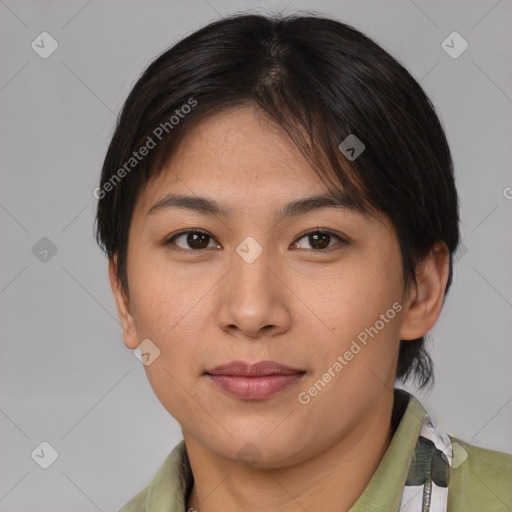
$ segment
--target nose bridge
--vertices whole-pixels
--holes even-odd
[[[281,294],[277,276],[276,259],[270,250],[267,250],[252,237],[247,237],[238,245],[234,254],[229,280],[223,290],[218,319],[221,329],[232,329],[236,328],[248,336],[254,337],[259,334],[268,333],[268,328],[272,326],[275,331],[280,331],[288,326],[289,320],[288,309]]]
[[[254,237],[248,236],[236,247],[236,254],[233,255],[233,289],[243,292],[240,300],[246,300],[245,294],[248,293],[250,298],[251,289],[255,295],[261,293],[269,292],[269,288],[272,284],[273,269],[271,267],[273,258],[270,249],[265,247],[257,241]]]

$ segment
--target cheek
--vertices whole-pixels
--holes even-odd
[[[401,283],[396,270],[393,266],[386,264],[366,264],[362,262],[349,265],[341,266],[328,273],[324,272],[316,274],[312,273],[295,280],[294,289],[302,300],[305,307],[315,314],[315,322],[326,332],[330,331],[335,335],[353,336],[366,327],[373,324],[393,303],[401,298]]]
[[[402,288],[400,260],[390,251],[390,255],[371,261],[359,262],[355,261],[341,268],[320,282],[314,279],[303,281],[302,295],[308,298],[309,308],[317,314],[310,317],[317,326],[321,341],[309,350],[312,357],[323,361],[324,368],[318,366],[316,370],[321,373],[328,370],[340,355],[344,358],[343,380],[359,381],[371,376],[370,371],[387,379],[387,373],[393,365],[398,349],[398,335],[400,323]],[[360,371],[364,367],[369,371]],[[311,322],[310,329],[315,326]]]
[[[162,385],[175,387],[177,385],[169,375],[159,375],[165,369],[181,382],[187,381],[193,377],[191,368],[200,368],[200,357],[203,352],[204,335],[200,334],[206,332],[208,315],[205,314],[205,308],[211,307],[208,291],[213,287],[213,276],[193,276],[193,269],[185,271],[176,268],[172,268],[163,261],[133,258],[133,269],[142,269],[129,276],[132,312],[138,337],[142,340],[148,338],[159,348],[160,355],[154,366],[146,367],[150,380],[157,386]]]
[[[200,301],[198,305],[198,287],[187,286],[188,280],[167,276],[164,270],[154,265],[147,265],[146,271],[133,279],[132,296],[132,311],[139,340],[149,338],[161,352],[151,365],[145,366],[146,375],[155,394],[164,407],[174,417],[181,419],[185,411],[193,411],[195,401],[190,399],[195,395],[196,373],[201,367],[199,357],[202,353],[201,344],[204,340],[197,334],[202,330]]]
[[[149,337],[153,336],[161,343],[166,343],[171,336],[182,318],[185,324],[188,317],[193,316],[197,310],[194,306],[204,293],[205,283],[187,269],[173,268],[165,258],[163,251],[133,252],[128,274],[128,279],[130,284],[131,308],[138,334]]]

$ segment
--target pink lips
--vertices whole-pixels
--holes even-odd
[[[225,391],[237,397],[250,400],[255,400],[267,398],[284,389],[289,387],[299,381],[306,372],[303,370],[295,369],[278,363],[274,361],[261,361],[254,364],[250,364],[243,361],[234,361],[218,366],[205,372],[213,383]]]

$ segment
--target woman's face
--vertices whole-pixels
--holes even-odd
[[[232,460],[258,458],[262,467],[278,467],[304,460],[375,420],[372,416],[382,402],[391,403],[403,314],[402,260],[395,232],[387,218],[369,219],[343,206],[286,210],[287,205],[328,191],[281,129],[253,108],[245,105],[208,118],[189,133],[164,171],[141,192],[135,207],[129,234],[127,272],[130,294],[128,328],[124,331],[125,344],[132,349],[148,338],[154,359],[145,368],[152,388],[163,405],[180,424],[187,442],[195,442],[221,456]],[[295,370],[286,376],[244,377],[225,374],[214,378],[207,373],[217,366],[235,361],[253,362],[272,360]],[[197,200],[194,208],[164,202],[172,193],[215,203],[222,211],[214,212]],[[198,235],[184,233],[196,230]]]

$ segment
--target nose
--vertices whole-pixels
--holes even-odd
[[[290,291],[286,284],[286,273],[275,260],[272,262],[264,250],[254,261],[247,260],[237,254],[233,256],[233,265],[226,278],[222,280],[218,291],[219,295],[218,323],[220,328],[230,335],[251,338],[272,337],[282,333],[289,329],[291,321],[290,308]]]

